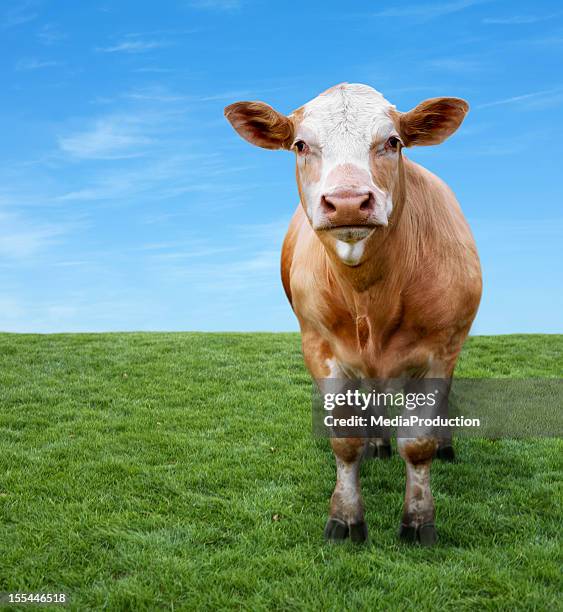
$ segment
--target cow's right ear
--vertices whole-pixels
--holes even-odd
[[[242,101],[231,104],[224,109],[225,116],[240,136],[252,144],[267,149],[289,149],[293,142],[293,124],[291,120],[263,102],[252,102]]]

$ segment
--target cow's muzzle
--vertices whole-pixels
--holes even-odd
[[[371,189],[337,188],[325,193],[321,197],[321,210],[324,218],[327,222],[327,226],[331,228],[364,226],[365,225],[375,225],[371,219],[375,209],[375,195]]]

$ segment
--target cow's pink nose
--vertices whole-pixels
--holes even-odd
[[[346,189],[331,192],[321,197],[321,205],[324,213],[334,226],[347,225],[361,225],[366,223],[374,209],[375,205],[374,197],[372,191],[359,191]]]

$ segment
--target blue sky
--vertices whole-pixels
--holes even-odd
[[[0,330],[24,332],[143,330],[297,330],[279,281],[279,253],[284,231],[297,202],[292,153],[255,149],[238,138],[221,115],[224,105],[240,99],[261,99],[287,113],[342,80],[365,83],[379,90],[402,111],[428,97],[461,96],[471,103],[471,111],[459,132],[441,146],[409,150],[409,156],[446,180],[456,193],[475,233],[484,269],[485,295],[472,333],[562,332],[563,154],[563,8],[559,2],[452,0],[441,2],[261,2],[249,0],[171,0],[164,2],[30,2],[4,0],[0,6],[0,69],[3,75],[0,102]]]

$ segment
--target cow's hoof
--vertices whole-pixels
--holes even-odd
[[[324,529],[324,536],[327,541],[338,542],[343,541],[349,537],[353,543],[361,543],[366,541],[368,536],[367,526],[365,522],[361,522],[348,525],[347,523],[337,518],[329,518]]]
[[[433,523],[428,523],[418,526],[401,524],[399,532],[399,536],[400,540],[406,543],[411,544],[419,543],[422,546],[431,546],[435,544],[437,540],[437,535],[435,527]]]
[[[439,447],[436,453],[436,457],[442,461],[451,462],[455,462],[455,453],[452,445],[447,446]]]
[[[357,543],[362,543],[368,540],[368,531],[366,523],[363,520],[362,522],[349,525],[350,538],[352,542]]]
[[[369,443],[366,447],[364,454],[364,459],[390,459],[392,455],[392,447],[390,443],[377,444],[373,443]]]
[[[437,534],[435,526],[433,523],[427,523],[419,527],[417,532],[418,540],[422,546],[432,546],[436,543],[437,539]]]
[[[327,541],[342,541],[349,537],[349,529],[347,523],[339,519],[335,518],[329,518],[325,526],[324,532],[324,536]]]
[[[417,530],[415,526],[401,524],[399,531],[399,539],[405,543],[414,544],[417,539],[416,534]]]

